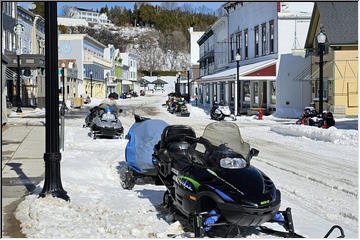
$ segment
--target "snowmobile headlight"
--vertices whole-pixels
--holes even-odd
[[[240,169],[246,167],[247,164],[245,160],[241,158],[222,158],[220,161],[220,165],[222,168],[233,169]]]
[[[113,114],[109,112],[106,113],[102,115],[102,120],[115,120],[115,118],[114,114]]]

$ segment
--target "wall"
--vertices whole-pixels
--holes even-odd
[[[267,59],[277,58],[277,50],[278,46],[277,39],[278,26],[277,21],[277,2],[257,2],[253,3],[249,2],[244,2],[242,7],[240,3],[238,4],[235,11],[233,9],[229,11],[229,33],[228,38],[230,43],[230,37],[232,33],[242,32],[242,60],[240,61],[240,65],[244,65],[260,61],[269,60]],[[268,50],[270,42],[269,39],[270,28],[269,21],[274,20],[274,54],[264,55],[266,56],[261,56],[261,41],[259,43],[259,52],[260,56],[255,58],[255,46],[254,48],[255,40],[254,27],[259,25],[259,39],[261,40],[261,24],[266,23],[267,45]],[[248,60],[244,60],[245,45],[244,42],[245,39],[244,34],[244,29],[248,29]],[[230,62],[230,44],[228,48],[229,56],[229,67],[236,67],[236,61]],[[235,40],[234,36],[234,45],[233,49],[237,50],[236,49]]]
[[[75,59],[77,64],[78,70],[78,77],[79,79],[83,79],[83,46],[82,41],[81,39],[73,40],[67,40],[61,35],[59,35],[59,41],[58,39],[59,44],[58,57],[60,59]]]
[[[338,50],[334,52],[334,58],[336,66],[334,66],[334,74],[335,78],[334,87],[334,99],[335,107],[345,107],[345,114],[349,116],[358,116],[358,50]]]
[[[300,79],[296,79],[300,74],[309,75],[311,72],[310,66],[311,62],[311,57],[304,58],[300,56],[294,56],[291,54],[282,54],[280,58],[279,65],[279,70],[276,83],[276,111],[275,116],[280,117],[291,117],[295,118],[299,117],[305,107],[309,105],[311,101],[311,82],[308,80]],[[304,69],[309,69],[305,74]]]
[[[194,32],[192,27],[189,29],[190,35],[190,50],[191,60],[191,64],[198,64],[199,56],[199,46],[197,43],[198,39],[205,33],[203,32]]]

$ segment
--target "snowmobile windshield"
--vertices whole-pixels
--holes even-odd
[[[240,131],[238,127],[235,123],[225,122],[217,122],[207,125],[202,136],[205,139],[209,141],[212,145],[217,146],[223,145],[242,155],[246,160],[249,157],[250,147],[248,143],[244,142],[241,136]]]

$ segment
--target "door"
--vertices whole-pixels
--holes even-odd
[[[267,82],[265,81],[263,82],[262,95],[262,107],[265,107],[266,109],[267,103]]]

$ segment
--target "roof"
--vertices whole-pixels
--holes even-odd
[[[150,83],[153,84],[169,84],[165,81],[160,79],[158,79],[152,82]]]
[[[59,37],[59,39],[64,40],[86,39],[89,40],[93,43],[104,49],[106,48],[106,46],[92,37],[86,34],[60,34]]]
[[[81,8],[77,7],[74,7],[80,11],[84,11],[93,12],[97,13],[98,12],[93,10]]]
[[[315,2],[312,17],[306,41],[305,48],[312,48],[315,35],[317,26],[322,24],[324,32],[326,33],[328,41],[330,45],[337,45],[358,44],[358,2]],[[319,21],[319,14],[320,16],[320,24]]]

